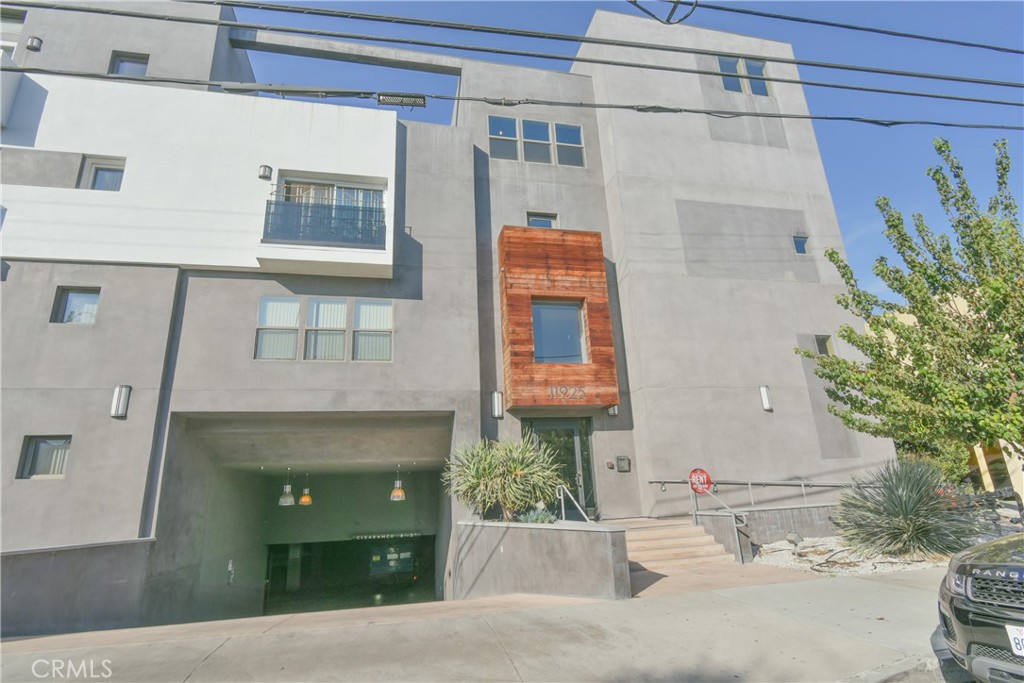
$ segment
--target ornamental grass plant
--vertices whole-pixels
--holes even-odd
[[[913,558],[928,558],[952,554],[971,545],[981,530],[981,521],[969,512],[956,507],[955,500],[945,493],[951,488],[946,485],[939,470],[928,461],[916,459],[906,459],[887,463],[863,479],[857,478],[854,486],[841,494],[834,519],[843,539],[856,550],[867,555],[883,555]]]
[[[536,447],[532,435],[527,432],[522,441],[496,441],[484,440],[459,448],[448,460],[442,476],[448,493],[483,516],[496,506],[500,506],[504,521],[513,521],[516,515],[525,511],[538,502],[555,500],[557,486],[567,484],[562,476],[562,467],[551,448],[542,442]]]

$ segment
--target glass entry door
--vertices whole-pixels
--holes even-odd
[[[537,418],[522,420],[524,430],[532,431],[535,441],[548,445],[553,451],[557,460],[562,466],[563,477],[569,484],[570,492],[587,512],[588,516],[594,518],[597,506],[593,481],[589,418],[555,419],[542,419]],[[571,502],[566,501],[566,516],[570,518],[579,516]]]

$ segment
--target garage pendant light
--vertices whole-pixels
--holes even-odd
[[[393,489],[390,496],[390,501],[397,502],[405,501],[406,497],[400,476],[400,464],[396,469],[396,478]]]
[[[295,506],[295,499],[291,491],[290,478],[290,468],[288,468],[288,472],[286,475],[286,482],[284,485],[283,492],[278,501],[279,506]]]
[[[310,494],[308,473],[306,473],[306,484],[304,488],[303,487],[303,492],[298,501],[298,505],[303,506],[309,506],[313,504],[313,499]]]

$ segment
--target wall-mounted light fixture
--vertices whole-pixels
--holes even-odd
[[[307,472],[306,474],[305,488],[303,488],[303,492],[298,501],[298,505],[303,506],[309,506],[313,504],[313,499],[310,493],[309,482],[309,477]]]
[[[259,171],[258,175],[259,179],[264,180],[271,180],[273,172],[273,170],[271,166],[264,164],[259,167]]]
[[[114,418],[119,418],[123,419],[127,417],[128,407],[132,387],[129,385],[117,385],[114,389],[110,411],[110,416]]]
[[[613,405],[608,408],[607,411],[608,416],[613,417],[617,417],[619,414],[619,405]]]
[[[773,408],[770,395],[769,388],[767,385],[760,385],[760,392],[762,407],[764,411],[773,412]]]
[[[38,52],[42,49],[43,41],[39,36],[30,36],[27,40],[25,46],[26,49],[33,52]]]
[[[504,415],[504,410],[503,393],[496,390],[492,392],[491,400],[491,417],[497,419],[502,419]]]
[[[400,476],[400,463],[396,469],[396,479],[394,483],[394,486],[390,495],[390,501],[395,502],[400,502],[405,501],[406,497]]]
[[[284,485],[283,492],[278,501],[279,506],[295,506],[295,499],[291,491],[290,478],[290,467],[287,468],[286,481]]]

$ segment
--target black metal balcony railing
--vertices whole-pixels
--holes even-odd
[[[267,202],[263,242],[318,245],[372,249],[384,249],[386,236],[385,216],[383,207],[368,207],[273,200]]]

